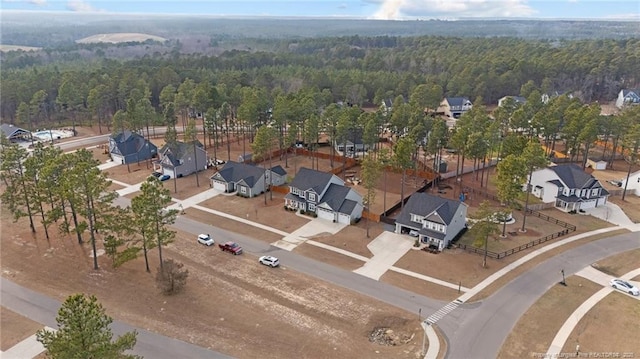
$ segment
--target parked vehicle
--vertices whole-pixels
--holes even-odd
[[[222,165],[226,163],[226,161],[215,158],[217,159],[214,160],[216,166],[217,165]]]
[[[235,255],[238,255],[243,253],[243,249],[237,243],[233,242],[225,242],[227,243],[223,243],[219,244],[219,248],[223,251],[226,251],[231,253]]]
[[[264,265],[269,266],[273,268],[279,266],[279,262],[278,258],[271,256],[262,256],[259,258],[259,262]]]
[[[628,282],[618,278],[610,280],[610,284],[613,288],[627,293],[635,296],[639,296],[640,294],[640,290],[632,284]]]
[[[200,243],[204,245],[210,246],[214,244],[215,244],[215,242],[213,238],[208,234],[199,234],[197,240]]]
[[[167,174],[164,174],[157,178],[161,181],[166,181],[170,179],[171,177],[171,176]]]
[[[157,178],[158,178],[163,175],[161,174],[163,173],[153,171],[151,175]]]

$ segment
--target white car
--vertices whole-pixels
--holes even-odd
[[[214,244],[215,244],[215,242],[213,238],[208,234],[199,234],[197,240],[200,243],[204,245],[210,246]]]
[[[621,279],[611,279],[610,284],[613,288],[630,294],[635,296],[639,296],[640,294],[640,290],[632,284],[628,282]]]
[[[269,266],[273,268],[279,266],[279,262],[278,258],[271,256],[262,256],[259,258],[259,262],[264,265]]]

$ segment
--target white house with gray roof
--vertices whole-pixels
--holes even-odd
[[[172,145],[166,144],[159,150],[159,160],[154,163],[154,170],[178,178],[189,175],[196,172],[196,170],[201,171],[206,170],[208,162],[207,154],[202,143],[196,140],[195,147],[193,142],[186,143],[179,141]]]
[[[333,174],[314,170],[302,167],[298,172],[289,185],[290,191],[285,197],[285,206],[292,209],[315,213],[319,216],[317,217],[339,223],[349,224],[361,218],[363,209],[363,197],[352,188],[345,186],[345,182]]]
[[[454,238],[466,227],[467,205],[462,202],[448,199],[420,192],[417,192],[412,195],[404,206],[400,214],[396,219],[396,228],[395,232],[401,234],[410,234],[418,238],[420,242],[436,248],[440,251],[447,247]]]
[[[441,112],[448,117],[456,119],[460,118],[461,115],[468,111],[472,109],[473,105],[471,101],[466,97],[445,97],[441,103],[437,112]]]
[[[601,186],[600,182],[591,175],[583,171],[581,167],[575,164],[564,164],[541,169],[533,172],[531,178],[531,193],[546,203],[551,203],[555,202],[555,207],[565,212],[576,211],[597,207],[606,204],[609,193]]]
[[[279,165],[274,167],[269,170],[253,165],[232,161],[228,161],[221,169],[210,178],[212,188],[225,192],[235,192],[244,197],[253,197],[265,192],[265,189],[271,185],[283,185],[286,180],[286,171]]]

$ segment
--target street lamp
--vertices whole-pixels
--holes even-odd
[[[564,286],[566,286],[567,285],[565,279],[565,273],[563,268],[561,271],[562,277],[562,281],[559,283]]]

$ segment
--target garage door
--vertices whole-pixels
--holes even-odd
[[[213,188],[220,191],[224,192],[226,189],[226,185],[223,183],[217,182],[219,181],[214,181],[213,184]]]
[[[333,221],[334,219],[334,215],[333,211],[328,210],[323,208],[318,207],[317,210],[318,217],[326,220]]]
[[[606,204],[606,197],[602,197],[597,200],[597,202],[596,206],[600,206]]]
[[[339,213],[338,216],[338,222],[340,223],[349,225],[350,223],[350,215]]]
[[[580,204],[580,208],[582,209],[586,209],[595,208],[596,204],[596,200],[591,200],[589,201],[585,201]]]

